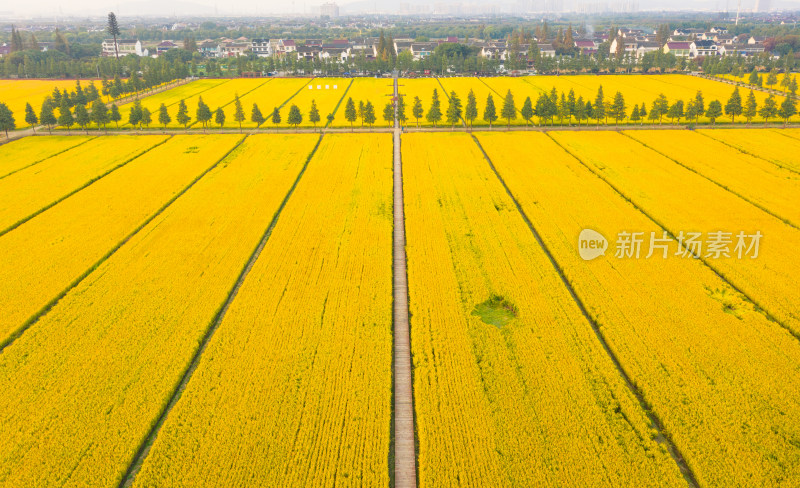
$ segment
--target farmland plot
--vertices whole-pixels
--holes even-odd
[[[0,178],[4,178],[10,174],[16,172],[80,145],[91,139],[91,137],[74,137],[45,136],[41,137],[29,137],[17,140],[0,146]]]
[[[416,417],[419,440],[420,486],[685,486],[684,480],[645,415],[540,246],[468,134],[411,134],[403,137],[408,269]]]
[[[0,179],[0,234],[22,221],[53,204],[63,198],[122,166],[167,139],[163,136],[142,137],[130,136],[99,137],[68,151]]]
[[[0,303],[0,344],[101,259],[135,229],[204,171],[214,165],[240,140],[240,136],[229,135],[186,136],[180,135],[172,138],[83,190],[68,198],[0,238],[0,253],[6,260],[7,266],[0,267],[0,294],[5,298]],[[159,136],[139,136],[161,141]]]
[[[242,269],[256,247],[316,141],[315,136],[253,136],[136,235],[0,355],[0,486],[110,486],[118,484],[140,445],[167,402],[221,305],[225,302]]]
[[[689,131],[630,131],[625,134],[727,189],[796,227],[800,226],[800,175],[764,160],[742,152],[717,141]]]
[[[800,262],[795,258],[800,245],[800,232],[737,196],[721,189],[715,184],[621,134],[585,131],[580,133],[552,132],[553,138],[631,201],[654,219],[674,237],[680,233],[699,232],[706,240],[712,232],[730,233],[735,245],[735,235],[740,232],[752,235],[759,232],[763,237],[757,258],[745,256],[742,260],[734,253],[715,255],[706,246],[701,249],[702,257],[726,279],[794,333],[800,335],[800,296],[796,292],[800,284]]]
[[[588,262],[580,258],[577,248],[580,231],[590,228],[613,240],[621,231],[662,234],[659,227],[545,135],[538,133],[495,133],[477,135],[497,169],[593,317],[622,364],[661,420],[702,486],[780,486],[783,480],[800,478],[800,454],[786,442],[800,434],[796,419],[800,412],[800,400],[784,393],[800,388],[800,342],[758,310],[700,261],[671,255],[664,259],[659,249],[651,258],[645,258],[646,247],[640,259],[616,258],[613,243],[604,256]],[[537,147],[536,154],[520,153],[518,147]],[[671,241],[671,253],[677,251],[677,242]]]
[[[359,101],[365,102],[369,101],[373,104],[377,120],[375,126],[380,127],[386,127],[392,125],[385,121],[382,116],[385,105],[392,101],[393,89],[393,83],[391,79],[381,78],[355,78],[336,114],[332,127],[350,127],[350,123],[346,120],[344,110],[347,99],[352,98],[357,108]],[[407,114],[411,113],[407,110]]]
[[[387,134],[353,135],[327,135],[284,209],[267,243],[209,345],[189,385],[166,422],[133,486],[388,486],[391,397],[391,264],[392,260],[391,139]]]

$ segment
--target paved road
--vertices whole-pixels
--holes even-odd
[[[405,244],[404,209],[402,179],[402,166],[400,150],[400,130],[397,121],[395,105],[394,145],[393,192],[393,327],[394,439],[394,487],[399,488],[416,488],[416,458],[414,428],[414,414],[410,348],[407,274]],[[397,97],[397,78],[394,80],[394,92]]]

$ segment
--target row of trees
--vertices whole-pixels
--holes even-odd
[[[752,89],[743,100],[737,86],[724,105],[718,100],[712,100],[707,105],[701,91],[687,101],[679,100],[670,103],[664,94],[658,95],[648,108],[646,103],[628,105],[622,93],[617,91],[613,97],[607,98],[601,85],[593,100],[574,95],[574,90],[559,93],[555,87],[548,93],[541,93],[534,103],[530,96],[526,97],[519,109],[510,90],[504,95],[499,111],[492,94],[488,95],[481,114],[474,91],[470,90],[464,103],[455,91],[446,96],[448,107],[443,111],[439,90],[433,89],[430,105],[426,111],[419,96],[414,97],[411,107],[411,115],[418,127],[422,118],[436,127],[444,121],[453,128],[458,124],[464,123],[471,129],[479,116],[492,127],[500,119],[505,120],[507,125],[521,117],[528,126],[536,116],[539,125],[549,124],[572,125],[573,119],[579,126],[594,120],[598,126],[611,120],[618,124],[626,119],[630,122],[643,124],[645,120],[661,124],[666,117],[673,124],[683,119],[697,123],[703,115],[713,124],[724,115],[730,117],[733,124],[740,115],[749,123],[759,115],[766,122],[779,117],[786,124],[797,112],[796,101],[791,97],[786,97],[779,103],[771,93],[760,107]],[[86,130],[93,122],[100,129],[113,121],[117,127],[122,117],[115,103],[108,106],[99,97],[92,99],[90,108],[83,104],[71,104],[78,96],[73,93],[72,97],[65,92],[57,99],[51,96],[46,98],[38,115],[29,103],[25,106],[25,122],[32,127],[42,123],[50,130],[56,125],[69,129],[76,124]],[[377,120],[375,108],[371,101],[354,101],[351,96],[345,103],[344,118],[353,127],[359,119],[362,126],[373,126]],[[226,115],[221,106],[213,110],[199,97],[194,118],[206,129],[213,121],[221,128],[225,125]],[[382,111],[383,120],[391,124],[396,116],[401,125],[408,121],[405,97],[401,95],[395,103],[387,102]],[[133,127],[148,127],[155,121],[149,109],[136,100],[129,113],[127,122]],[[251,108],[250,119],[258,128],[267,121],[277,126],[282,122],[280,107],[275,107],[265,116],[255,102]],[[0,130],[12,130],[16,127],[13,115],[5,104],[0,104]],[[187,128],[192,119],[185,101],[181,100],[178,104],[175,122]],[[289,108],[287,123],[296,128],[303,123],[304,116],[299,107],[293,103]],[[241,127],[247,118],[237,93],[235,97],[233,120]],[[156,115],[157,122],[166,128],[173,120],[166,105],[162,103]],[[313,99],[306,119],[316,128],[322,117]],[[325,116],[328,123],[334,121],[334,113]]]
[[[617,91],[612,98],[606,98],[601,85],[594,100],[586,100],[581,96],[576,97],[573,90],[559,94],[555,87],[547,94],[541,93],[534,104],[530,96],[526,98],[518,111],[512,92],[509,90],[503,98],[501,109],[498,114],[493,95],[488,94],[481,118],[491,126],[499,119],[504,119],[509,127],[512,121],[520,117],[529,125],[534,117],[538,118],[539,125],[554,124],[557,117],[560,125],[572,125],[573,119],[580,125],[585,121],[595,120],[598,126],[603,120],[607,125],[609,118],[617,124],[626,119],[634,123],[642,123],[647,120],[661,124],[666,116],[673,124],[684,119],[697,123],[700,117],[705,116],[715,125],[716,120],[724,115],[730,116],[732,124],[738,116],[743,116],[749,124],[755,116],[761,116],[766,121],[779,117],[786,123],[797,111],[795,100],[787,96],[779,105],[773,95],[769,96],[760,108],[752,89],[744,102],[737,86],[724,106],[719,100],[713,100],[706,104],[701,91],[687,101],[677,100],[670,104],[666,96],[661,93],[653,102],[648,110],[646,103],[634,104],[630,112],[622,92]],[[412,115],[418,127],[421,118],[436,126],[444,120],[452,127],[463,122],[471,129],[479,114],[476,97],[471,89],[468,95],[466,103],[462,110],[461,98],[453,91],[447,96],[448,108],[443,113],[438,91],[434,88],[430,107],[425,111],[419,97],[415,97],[412,106]],[[398,120],[405,122],[404,105],[401,98],[398,107]]]

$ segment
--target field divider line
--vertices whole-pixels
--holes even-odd
[[[300,88],[288,98],[278,106],[273,108],[281,109],[285,106],[296,96],[303,90],[307,83],[311,83],[318,77],[312,77],[308,82],[304,82]],[[247,130],[252,134],[258,134],[260,127],[256,127]],[[265,115],[265,120],[271,118],[272,111],[270,111],[268,116]],[[279,127],[275,126],[273,129],[274,131],[281,130]],[[288,127],[282,130],[286,130],[290,129]],[[266,114],[262,111],[262,115]],[[295,129],[295,133],[297,133],[297,129]]]
[[[479,81],[492,91],[498,96],[498,99],[504,101],[504,95],[501,94],[487,83],[480,77],[477,77]],[[521,116],[521,108],[515,108],[516,112]],[[525,130],[527,130],[528,124],[526,120]],[[519,101],[519,100],[515,101],[515,106]],[[535,104],[535,101],[532,100],[532,103]],[[503,119],[499,118],[498,117],[498,121]],[[523,130],[521,129],[514,129],[517,130]],[[522,102],[524,105],[524,100]],[[507,131],[511,129],[507,129]],[[502,104],[501,107],[502,110]]]
[[[448,102],[450,101],[450,96],[440,79],[439,77],[435,77],[435,78]],[[463,115],[459,117],[462,123],[462,127],[466,129],[468,128],[467,124],[463,116]],[[442,114],[446,119],[446,111],[447,113],[446,109]],[[463,109],[463,104],[462,107]]]
[[[220,306],[207,327],[195,352],[172,392],[169,399],[152,425],[148,433],[143,439],[126,471],[118,484],[119,488],[131,486],[139,472],[169,414],[180,399],[200,361],[211,339],[223,320],[230,306],[235,299],[243,283],[256,262],[267,243],[279,219],[280,215],[300,181],[322,141],[324,134],[320,134],[318,140],[306,159],[294,182],[284,197],[257,245],[246,262],[230,290],[226,299]],[[248,136],[246,134],[239,143],[216,163],[223,161],[239,147]]]
[[[311,79],[306,82],[305,81],[296,92],[291,95],[282,103],[276,108],[281,109],[285,106],[300,93],[301,93],[303,89],[308,85],[306,84],[313,84],[313,81],[318,78],[316,77],[312,77]]]
[[[774,132],[776,132],[784,136],[794,140],[800,140],[800,137],[796,137],[788,133],[784,130],[780,130],[785,128],[786,127],[779,128],[771,127],[770,129]],[[795,127],[791,127],[791,126],[788,128],[797,128]]]
[[[347,95],[354,81],[355,80],[351,79],[347,87],[334,108],[332,114],[334,115],[334,119],[337,112],[342,102]],[[333,120],[326,120],[325,125],[321,128],[325,129],[328,128],[330,124]],[[326,116],[327,118],[327,113]]]
[[[164,140],[145,149],[103,173],[89,180],[77,188],[60,197],[29,215],[12,224],[7,228],[0,230],[0,237],[15,229],[70,197],[115,171],[119,169],[153,149],[167,142],[173,136],[167,136]]]
[[[186,186],[178,192],[122,239],[110,250],[73,281],[53,299],[32,316],[0,344],[0,354],[43,316],[47,314],[56,304],[82,281],[107,260],[140,231],[163,212],[202,178],[216,167],[244,141],[243,137],[239,142],[216,162],[202,172]],[[163,142],[153,147],[166,143],[173,136],[170,136]]]
[[[392,479],[394,488],[417,488],[417,467],[418,443],[414,410],[413,375],[411,356],[409,314],[409,300],[407,266],[405,225],[400,128],[395,127],[393,137],[393,235],[392,258],[392,349],[392,432],[390,456],[393,456],[394,466]]]
[[[739,152],[764,161],[791,172],[798,174],[800,174],[800,171],[794,169],[783,165],[771,160],[769,160],[758,155],[745,150],[741,148],[728,143],[725,141],[716,138],[710,135],[705,132],[695,131],[697,133],[732,148]],[[764,130],[769,130],[771,129],[761,128]],[[794,139],[793,137],[789,136],[787,137]],[[780,131],[772,131],[776,132],[780,133]]]
[[[599,342],[614,365],[618,373],[629,390],[634,396],[645,414],[658,432],[659,440],[665,444],[672,458],[690,487],[699,487],[697,478],[673,440],[665,432],[665,427],[661,419],[652,409],[650,404],[632,380],[608,342],[600,328],[600,324],[594,319],[556,259],[495,166],[475,135],[471,135],[490,167],[515,205],[519,213],[552,265],[561,280],[594,332]]]
[[[737,286],[719,270],[710,264],[707,260],[684,245],[679,244],[685,251],[692,255],[694,259],[703,264],[718,277],[734,290],[755,306],[757,312],[761,313],[766,319],[778,325],[783,328],[799,341],[800,339],[800,333],[794,331],[788,326],[772,314],[756,300]],[[638,205],[622,191],[581,159],[577,155],[560,143],[548,133],[546,133],[554,142],[583,166],[607,185],[622,198],[633,206],[638,211],[650,220],[655,224],[670,237],[675,238],[676,234],[663,223]]]
[[[207,91],[218,87],[232,80],[228,79],[218,84],[211,86],[205,88],[197,92],[193,93],[187,97],[182,98],[175,102],[169,104],[165,104],[166,108],[172,107],[180,103],[181,100],[191,99],[192,97],[197,96]],[[126,107],[124,106],[135,103],[136,100],[141,101],[146,98],[155,95],[159,93],[155,93],[145,97],[139,98],[134,99],[122,105],[119,105],[118,108]],[[181,86],[190,84],[192,82],[188,82],[184,84],[169,89],[178,88]],[[124,122],[123,127],[130,125],[129,122]],[[151,113],[156,114],[158,109],[157,108]],[[130,129],[122,129],[125,130],[137,130],[134,128]]]
[[[243,93],[240,97],[243,97],[267,84],[268,82],[273,80],[272,78],[268,78],[267,80],[253,88]],[[230,101],[219,106],[216,108],[223,108],[235,102],[235,98],[230,100]],[[199,122],[196,120],[187,126],[190,128],[194,126]],[[216,109],[213,109],[209,106],[213,116]],[[202,129],[206,131],[206,128]],[[221,86],[221,84],[216,86]],[[209,120],[209,125],[211,122]]]
[[[800,229],[797,225],[785,218],[781,217],[765,207],[757,203],[719,182],[682,163],[681,162],[641,141],[621,131],[618,132],[622,135],[629,138],[644,147],[655,152],[687,170],[697,175],[750,204],[787,225],[800,231]]]
[[[12,175],[18,172],[26,169],[52,158],[60,155],[73,149],[89,142],[100,136],[95,135],[84,141],[52,154],[48,156],[23,167],[17,169],[7,174],[0,177],[2,179]]]

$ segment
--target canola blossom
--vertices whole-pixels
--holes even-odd
[[[0,179],[69,150],[82,144],[91,139],[91,137],[73,137],[46,136],[42,137],[29,137],[17,140],[0,146]]]
[[[790,333],[768,318],[699,260],[675,257],[628,260],[613,259],[611,252],[590,262],[581,259],[575,247],[578,234],[587,227],[609,238],[625,228],[662,236],[662,229],[542,133],[495,133],[477,135],[480,142],[595,321],[622,364],[660,419],[702,486],[742,486],[779,486],[783,481],[800,477],[800,454],[785,444],[800,433],[795,420],[800,414],[800,400],[786,392],[800,390],[800,344]],[[520,153],[518,147],[537,147],[536,154]]]
[[[765,236],[757,259],[738,259],[736,255],[713,260],[709,264],[734,286],[752,299],[754,303],[796,334],[800,334],[800,295],[796,292],[800,287],[800,262],[796,258],[800,243],[800,231],[790,226],[695,172],[681,166],[630,138],[618,133],[580,132],[557,132],[550,132],[553,139],[578,158],[598,176],[614,187],[626,198],[675,236],[682,230],[703,233],[720,231],[733,233],[744,230],[750,233],[758,231]]]
[[[686,486],[679,471],[644,413],[545,254],[469,135],[428,133],[403,136],[403,147],[411,337],[414,366],[415,409],[419,442],[419,486]]]
[[[116,486],[172,393],[219,308],[225,302],[240,273],[251,256],[318,138],[302,134],[281,139],[250,136],[241,146],[136,235],[0,354],[0,486]]]
[[[164,140],[164,137],[115,136],[96,138],[81,145],[0,179],[0,234],[15,225],[72,193],[83,188],[129,162]]]
[[[189,185],[205,170],[217,163],[242,137],[237,135],[179,136],[172,138],[34,218],[13,231],[0,237],[0,255],[5,256],[9,265],[0,267],[0,293],[5,298],[0,303],[0,343],[32,317],[117,246],[172,198]],[[155,144],[165,141],[165,136],[138,136]]]
[[[800,227],[800,174],[776,165],[769,161],[746,153],[692,131],[629,131],[625,134],[667,157],[707,178],[711,181],[751,202],[780,219],[789,222],[795,227]],[[779,147],[783,140],[778,138],[773,143]],[[743,134],[743,139],[747,141],[747,134]],[[782,137],[776,134],[772,138]]]
[[[281,214],[267,242],[207,348],[189,384],[164,425],[133,486],[388,486],[391,401],[391,349],[392,217],[391,138],[386,134],[326,135]]]

